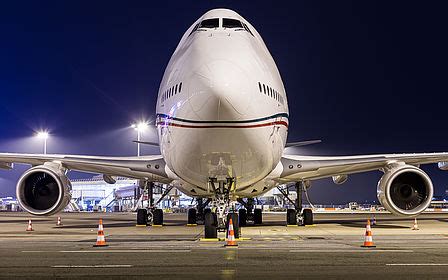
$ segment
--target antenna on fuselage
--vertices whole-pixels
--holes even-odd
[[[323,141],[321,140],[309,140],[305,141],[295,142],[286,143],[285,147],[287,148],[290,147],[297,147],[306,146],[314,144],[320,143]]]

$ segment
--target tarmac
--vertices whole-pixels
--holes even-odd
[[[271,213],[263,215],[263,225],[257,226],[249,225],[243,228],[237,248],[224,247],[224,241],[203,241],[203,226],[186,226],[186,214],[165,214],[163,227],[135,227],[136,213],[61,213],[63,226],[56,227],[57,216],[45,217],[34,217],[24,213],[0,213],[0,278],[43,279],[53,278],[126,279],[138,278],[151,279],[315,279],[329,278],[334,279],[360,278],[367,279],[389,278],[400,279],[446,279],[448,275],[448,214],[439,213],[425,214],[418,217],[419,230],[411,230],[414,218],[404,218],[386,214],[376,214],[377,225],[372,225],[373,240],[376,248],[362,248],[367,218],[372,218],[371,214],[315,214],[315,226],[285,226],[285,213]],[[106,242],[110,246],[94,248],[99,218],[103,219]],[[34,231],[25,231],[31,217]]]

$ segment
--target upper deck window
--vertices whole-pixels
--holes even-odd
[[[199,24],[198,28],[218,28],[219,26],[219,18],[215,18],[211,19],[208,19],[204,20]]]
[[[244,28],[242,22],[240,21],[235,19],[223,18],[223,27],[226,28]]]

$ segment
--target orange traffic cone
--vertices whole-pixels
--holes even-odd
[[[228,231],[228,238],[227,238],[225,246],[227,247],[228,246],[233,247],[238,246],[237,242],[236,242],[233,225],[233,221],[231,217],[230,216]]]
[[[32,223],[31,219],[29,219],[28,226],[26,230],[27,231],[34,231],[33,226],[32,228]]]
[[[58,215],[57,220],[56,226],[62,226],[63,225],[61,219],[60,215],[59,217]]]
[[[413,230],[419,230],[417,220],[417,218],[414,219],[414,223],[412,229]]]
[[[372,234],[371,229],[370,223],[370,219],[368,219],[367,222],[366,228],[365,239],[363,245],[360,247],[376,247],[373,242]]]
[[[100,219],[99,222],[97,238],[96,244],[92,247],[102,247],[109,246],[106,243],[105,239],[103,226],[102,219]]]

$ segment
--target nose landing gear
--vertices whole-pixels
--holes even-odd
[[[204,211],[205,215],[204,216],[205,238],[216,238],[218,232],[225,232],[228,227],[228,222],[232,216],[232,219],[235,236],[238,239],[240,234],[239,225],[238,213],[235,212],[235,205],[230,199],[230,192],[234,183],[234,178],[226,178],[209,178],[209,185],[215,197],[211,202],[211,208],[215,211]]]

